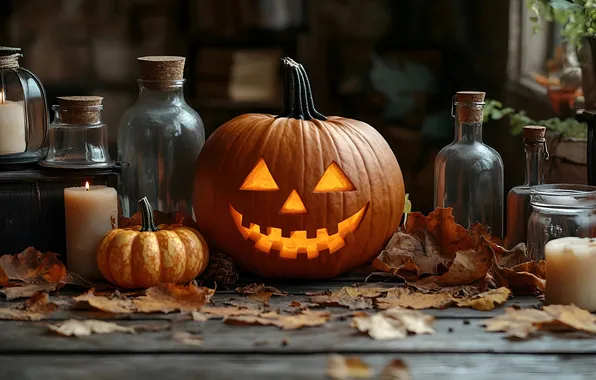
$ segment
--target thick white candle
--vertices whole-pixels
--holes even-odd
[[[96,257],[96,250],[99,242],[108,231],[117,225],[118,212],[117,193],[114,188],[103,186],[90,186],[88,190],[84,186],[80,187],[65,188],[64,192],[66,229],[67,269],[78,274],[89,281],[104,279],[97,266]]]
[[[21,102],[4,101],[2,94],[0,92],[0,155],[24,152],[26,148],[25,127],[25,116],[23,103]]]
[[[545,300],[546,304],[572,304],[590,311],[596,311],[596,239],[590,238],[565,237],[549,241],[545,246],[546,266],[547,266]]]

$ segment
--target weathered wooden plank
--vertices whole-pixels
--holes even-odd
[[[26,380],[66,380],[70,379],[111,380],[118,378],[130,380],[158,379],[162,380],[191,378],[202,379],[228,379],[291,380],[306,379],[319,380],[328,379],[326,375],[328,356],[323,354],[313,355],[286,355],[282,356],[260,355],[124,355],[99,357],[90,355],[51,356],[43,355],[11,356],[0,356],[0,378]],[[575,355],[570,356],[550,355],[504,355],[472,354],[468,355],[442,354],[429,355],[415,354],[387,355],[361,355],[360,358],[374,370],[373,378],[379,378],[380,371],[390,360],[399,358],[406,362],[414,380],[474,380],[478,379],[492,380],[533,378],[543,380],[569,379],[573,380],[592,379],[596,369],[596,363],[591,356]]]
[[[171,324],[173,331],[187,331],[201,335],[204,343],[200,346],[190,346],[179,344],[172,340],[172,331],[144,332],[136,335],[124,334],[98,335],[79,338],[66,338],[47,333],[46,322],[4,322],[0,324],[0,353],[54,352],[139,353],[195,352],[210,353],[317,353],[336,352],[385,353],[537,353],[545,354],[572,353],[596,354],[596,339],[569,334],[549,335],[527,341],[513,342],[503,338],[503,333],[484,333],[477,320],[469,323],[455,319],[439,319],[435,325],[436,334],[411,336],[404,340],[386,341],[376,341],[365,335],[358,334],[355,329],[349,326],[350,320],[336,320],[319,327],[288,331],[268,326],[229,326],[218,320],[204,322],[180,321],[143,321],[143,325],[164,326]],[[139,321],[119,321],[124,325],[139,324]],[[288,345],[282,344],[287,339]]]

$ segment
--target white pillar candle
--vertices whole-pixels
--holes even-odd
[[[573,304],[581,308],[591,311],[596,311],[596,239],[591,238],[565,237],[549,241],[545,246],[546,266],[546,279],[545,302],[549,304]]]
[[[104,280],[97,266],[96,257],[96,250],[99,242],[108,231],[117,225],[118,214],[117,193],[114,188],[103,186],[89,186],[86,182],[86,186],[67,188],[64,191],[66,231],[67,269],[78,274],[89,281]]]
[[[0,155],[3,155],[17,153],[23,153],[26,149],[25,124],[25,116],[23,102],[19,102],[5,101],[2,91],[0,93]]]

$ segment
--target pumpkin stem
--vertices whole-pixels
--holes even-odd
[[[276,117],[292,118],[306,120],[327,120],[327,117],[318,112],[315,108],[310,83],[305,70],[302,65],[287,57],[282,59],[283,73],[283,99],[282,112]]]
[[[156,226],[153,211],[151,206],[146,196],[138,202],[142,217],[142,225],[141,232],[154,232],[158,230]]]

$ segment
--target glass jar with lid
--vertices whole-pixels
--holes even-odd
[[[139,85],[139,96],[137,102],[125,112],[119,123],[117,144],[118,160],[122,167],[119,183],[119,193],[123,215],[128,217],[137,212],[137,202],[145,196],[154,209],[164,212],[181,212],[192,216],[192,201],[194,170],[197,158],[205,140],[205,132],[202,120],[198,113],[186,103],[183,92],[184,79],[183,75],[185,58],[172,56],[150,56],[138,58],[140,74]]]
[[[549,184],[547,185],[539,185],[532,188],[530,194],[530,203],[533,209],[528,222],[528,251],[530,259],[538,261],[545,258],[545,246],[548,241],[564,237],[596,237],[596,186],[573,184]]]

